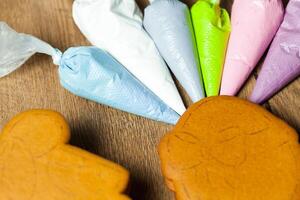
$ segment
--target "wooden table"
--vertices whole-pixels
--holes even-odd
[[[173,127],[129,114],[74,96],[60,86],[56,66],[52,64],[51,58],[44,55],[35,55],[20,69],[5,78],[0,79],[0,123],[1,127],[12,117],[21,111],[34,108],[49,108],[61,112],[68,120],[72,129],[72,138],[71,143],[75,145],[114,161],[126,167],[131,172],[131,189],[130,196],[137,200],[164,200],[173,199],[173,195],[165,186],[160,170],[156,148],[160,138]],[[73,0],[1,0],[0,7],[0,18],[18,31],[32,34],[50,43],[55,47],[65,50],[69,47],[89,44],[80,32],[73,22],[71,9]],[[300,84],[300,80],[296,80],[281,92],[265,104],[265,107],[300,131]],[[257,75],[256,70],[240,94],[240,97],[245,98],[252,89]],[[232,0],[224,0],[223,5],[230,10]],[[143,8],[147,5],[147,0],[138,0],[139,5]],[[180,87],[186,104],[190,106],[190,102]],[[192,5],[192,0],[188,0],[187,4]]]

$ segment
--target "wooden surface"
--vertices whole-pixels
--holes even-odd
[[[156,147],[159,142],[160,137],[173,127],[164,124],[148,120],[103,106],[72,95],[60,86],[57,73],[57,67],[53,65],[50,57],[43,55],[35,55],[20,69],[5,78],[0,79],[0,124],[1,128],[12,116],[21,111],[34,108],[49,108],[60,112],[68,119],[72,129],[72,138],[71,143],[125,166],[131,173],[131,189],[130,196],[135,200],[166,200],[173,199],[173,194],[165,187],[160,171]],[[71,13],[72,0],[0,0],[0,20],[5,21],[18,31],[32,34],[50,43],[55,47],[65,50],[69,47],[89,44],[74,24]],[[300,80],[296,80],[281,92],[264,105],[265,107],[300,131],[300,107],[299,98]],[[256,70],[240,94],[242,98],[246,97],[253,88],[257,74]],[[224,0],[223,5],[229,10],[233,0]],[[147,0],[138,0],[138,3],[142,8],[147,5]],[[180,89],[188,106],[191,103]],[[192,0],[187,0],[188,5],[192,5]]]

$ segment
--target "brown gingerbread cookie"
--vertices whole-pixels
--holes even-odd
[[[203,100],[190,107],[180,120],[174,129],[162,139],[159,148],[162,170],[167,182],[168,187],[175,192],[177,200],[300,200],[300,149],[297,133],[285,123],[268,112],[262,107],[234,97],[212,97]]]
[[[33,110],[20,114],[11,120],[5,127],[0,135],[0,200],[130,200],[125,195],[121,194],[126,188],[129,176],[127,171],[120,166],[104,159],[68,144],[70,133],[69,128],[65,120],[60,114],[53,111],[43,110]]]

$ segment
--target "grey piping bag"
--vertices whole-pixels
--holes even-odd
[[[195,102],[205,97],[205,93],[203,87],[199,58],[197,50],[194,32],[189,8],[183,3],[177,0],[155,0],[145,9],[144,26],[154,41],[161,54],[176,77],[189,95],[193,102]]]

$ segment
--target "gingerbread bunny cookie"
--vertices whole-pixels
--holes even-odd
[[[129,177],[128,172],[118,165],[80,149],[67,144],[70,137],[70,130],[65,120],[60,114],[53,111],[43,110],[32,110],[20,114],[11,120],[5,127],[3,131],[0,135],[0,200],[10,200],[64,200],[68,199],[73,200],[130,200],[122,193],[126,188]]]
[[[162,169],[169,188],[176,192],[176,200],[274,200],[300,200],[300,148],[296,131],[261,107],[246,101],[232,97],[212,97],[199,102],[189,108],[174,129],[162,139],[159,148]]]

